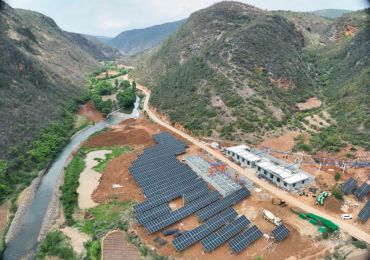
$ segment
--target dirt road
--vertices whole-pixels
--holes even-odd
[[[252,170],[248,169],[243,169],[238,165],[232,162],[226,157],[210,148],[191,136],[175,128],[167,123],[163,121],[153,113],[150,109],[148,105],[151,93],[150,90],[143,86],[139,85],[136,87],[146,94],[145,98],[143,108],[147,113],[151,120],[160,125],[179,135],[195,145],[199,147],[238,172],[250,180],[257,185],[264,189],[269,191],[274,195],[284,200],[291,206],[300,208],[304,211],[319,215],[330,220],[339,225],[341,229],[348,233],[350,235],[360,240],[362,240],[370,244],[370,235],[362,230],[358,228],[339,219],[337,219],[315,208],[305,204],[292,196],[287,192],[280,189],[260,179],[256,176]]]

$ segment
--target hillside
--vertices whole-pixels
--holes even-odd
[[[255,141],[261,134],[279,127],[286,122],[294,111],[294,104],[310,96],[315,86],[308,72],[308,68],[303,61],[304,36],[293,24],[283,17],[245,4],[234,2],[222,2],[192,14],[183,27],[160,46],[157,51],[151,52],[138,67],[137,75],[143,83],[147,84],[153,88],[152,104],[170,116],[172,120],[177,121],[196,133],[222,137]]]
[[[142,82],[152,88],[152,104],[174,121],[179,122],[194,133],[224,139],[234,139],[249,142],[258,142],[270,133],[275,133],[285,126],[291,129],[301,127],[298,121],[302,120],[295,104],[311,96],[319,96],[324,102],[323,108],[328,108],[338,125],[338,131],[342,139],[368,147],[369,140],[368,105],[368,52],[368,31],[365,12],[353,12],[346,14],[335,20],[324,18],[311,13],[303,13],[280,11],[267,12],[238,2],[221,2],[191,15],[187,22],[172,36],[157,48],[135,59],[137,63],[136,77]]]
[[[330,18],[334,19],[339,17],[347,13],[350,13],[351,11],[352,10],[338,9],[324,9],[320,10],[314,11],[312,13],[323,17]]]
[[[154,26],[142,29],[138,29],[126,31],[123,32],[114,38],[108,41],[107,44],[117,48],[127,55],[132,55],[138,53],[156,46],[162,42],[166,39],[180,27],[186,20],[182,20],[180,21],[172,22]]]
[[[355,144],[362,145],[370,150],[370,108],[369,104],[370,96],[370,60],[369,56],[370,52],[370,20],[364,10],[343,15],[336,23],[337,30],[342,32],[342,36],[314,54],[313,55],[319,76],[319,84],[323,85],[324,94],[327,98],[330,109],[333,115],[337,119],[338,125],[338,130],[343,133],[344,139],[348,140]]]
[[[0,158],[6,157],[9,153],[9,148],[12,147],[12,151],[23,151],[28,148],[29,142],[35,138],[40,130],[57,120],[61,118],[61,108],[70,104],[73,100],[81,95],[84,87],[86,74],[100,67],[97,59],[112,59],[111,53],[101,50],[99,46],[79,35],[65,32],[58,27],[52,19],[36,12],[17,9],[5,5],[0,12],[0,51],[2,55],[0,62],[0,89],[1,93],[0,100],[0,134]]]

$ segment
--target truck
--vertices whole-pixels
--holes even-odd
[[[278,217],[277,217],[271,212],[265,209],[262,210],[262,211],[264,219],[265,219],[270,222],[277,226],[281,224],[282,224],[282,220]]]

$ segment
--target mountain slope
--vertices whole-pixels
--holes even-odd
[[[0,158],[7,155],[11,146],[22,151],[28,148],[27,144],[35,138],[40,130],[61,117],[61,109],[70,103],[74,98],[79,97],[84,88],[85,75],[101,66],[95,58],[107,58],[94,44],[84,40],[80,36],[62,31],[51,18],[38,13],[9,7],[5,4],[0,13],[0,52],[2,56],[0,60],[0,109]]]
[[[123,52],[124,54],[131,55],[138,53],[142,51],[156,46],[166,39],[180,27],[186,20],[179,21],[153,26],[148,28],[140,29],[125,31],[120,34],[106,43],[117,48]]]
[[[312,13],[323,17],[330,18],[334,19],[339,17],[347,13],[350,13],[351,11],[352,10],[338,9],[324,9],[320,10],[314,11]]]
[[[342,34],[341,38],[315,53],[316,64],[321,80],[320,84],[324,86],[324,93],[328,100],[332,114],[338,123],[338,130],[343,134],[343,138],[355,144],[363,146],[370,149],[370,65],[370,20],[364,10],[343,15],[336,23],[337,30],[342,30]],[[348,28],[352,29],[350,32]]]
[[[172,120],[177,121],[196,133],[254,141],[263,133],[278,127],[286,122],[294,111],[295,102],[300,101],[311,95],[314,86],[308,72],[308,68],[302,61],[303,57],[304,37],[291,22],[281,16],[261,10],[251,6],[235,2],[221,2],[191,15],[187,22],[155,51],[151,52],[138,66],[137,76],[144,83],[153,87],[152,104],[170,116]]]

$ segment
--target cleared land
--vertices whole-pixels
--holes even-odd
[[[138,251],[135,247],[131,245],[125,240],[125,236],[123,232],[119,231],[114,231],[109,233],[103,238],[102,247],[102,259],[105,260],[135,260],[139,259],[139,255]]]

